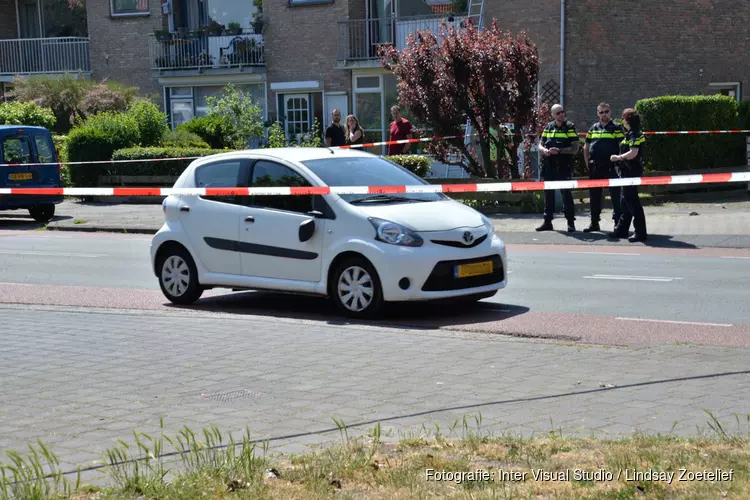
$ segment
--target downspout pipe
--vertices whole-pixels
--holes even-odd
[[[565,84],[565,27],[566,15],[565,13],[566,9],[565,0],[560,0],[560,65],[559,63],[560,71],[560,103],[564,108]]]

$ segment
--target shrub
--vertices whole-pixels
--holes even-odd
[[[206,98],[206,102],[209,108],[208,116],[215,117],[231,125],[228,135],[224,136],[230,147],[239,148],[245,148],[254,139],[260,139],[264,137],[265,131],[263,126],[262,109],[258,104],[254,102],[250,93],[236,90],[233,85],[229,84],[224,89],[221,97],[211,96]]]
[[[216,116],[206,116],[194,118],[187,122],[176,127],[176,130],[182,130],[196,134],[200,137],[214,149],[221,149],[230,147],[230,138],[233,134],[233,128],[231,124]]]
[[[158,107],[151,102],[143,100],[138,100],[129,106],[128,110],[128,114],[135,118],[138,125],[140,140],[139,142],[142,147],[156,146],[160,144],[168,130],[167,125],[168,118],[166,114],[160,111]]]
[[[166,161],[150,162],[129,162],[108,166],[102,175],[126,175],[179,176],[193,160],[189,159],[179,159]],[[151,148],[133,147],[118,150],[113,153],[112,160],[127,160],[173,158],[187,158],[207,156],[229,151],[201,148],[149,147]]]
[[[134,146],[138,144],[140,133],[136,119],[132,116],[125,114],[104,113],[87,119],[84,124],[73,129],[68,136],[66,143],[69,162],[76,162],[110,160],[116,150]],[[74,165],[70,168],[72,185],[79,187],[89,187],[96,186],[101,169],[101,165]]]
[[[430,160],[428,157],[416,155],[395,155],[393,156],[384,156],[383,158],[399,165],[409,170],[420,177],[425,178],[430,168]]]
[[[739,129],[746,130],[750,130],[750,100],[744,100],[739,103],[738,110],[739,125]]]
[[[88,90],[80,103],[79,109],[84,117],[96,115],[105,112],[123,112],[127,110],[128,104],[128,99],[122,93],[112,89],[103,84],[98,84]]]
[[[13,125],[40,126],[48,129],[52,129],[56,122],[55,116],[51,109],[40,106],[33,102],[8,102],[4,103],[0,103],[0,124]]]
[[[648,170],[667,171],[702,170],[735,166],[744,164],[744,138],[736,134],[714,135],[695,135],[647,136],[643,163]],[[738,121],[738,106],[735,98],[719,95],[701,95],[697,96],[665,96],[637,101],[636,108],[641,116],[642,127],[644,131],[687,130],[711,130],[736,128]]]
[[[202,139],[199,135],[183,130],[168,131],[161,142],[162,147],[183,148],[210,148],[209,144]]]

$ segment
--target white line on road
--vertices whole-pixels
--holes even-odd
[[[567,253],[574,254],[584,254],[607,255],[620,255],[629,256],[633,255],[635,256],[642,255],[638,253],[628,253],[606,252],[584,251],[570,251]]]
[[[632,276],[610,275],[601,275],[597,274],[592,276],[584,276],[583,279],[599,279],[622,280],[651,281],[664,282],[670,282],[674,280],[680,280],[684,278],[678,277],[666,277],[644,276]]]
[[[730,259],[750,259],[750,257],[746,256],[722,256],[719,258]]]
[[[711,323],[695,322],[679,321],[663,320],[649,319],[633,318],[617,317],[616,320],[631,321],[654,322],[664,323],[681,324],[707,326],[730,327],[734,325],[728,324]]]
[[[59,252],[46,252],[36,251],[4,250],[0,250],[0,254],[17,255],[49,256],[60,257],[75,257],[90,258],[103,257],[106,255],[100,254],[69,253]]]

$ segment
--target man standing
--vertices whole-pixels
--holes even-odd
[[[346,144],[344,128],[340,125],[341,119],[341,111],[335,108],[332,112],[332,123],[327,127],[325,136],[327,145],[330,147],[342,146]]]
[[[412,127],[409,121],[403,118],[400,113],[400,107],[397,105],[393,105],[391,109],[392,116],[394,121],[390,124],[390,136],[389,141],[394,141],[408,139],[412,139]],[[404,144],[393,144],[389,145],[388,152],[389,155],[393,155],[408,154],[410,147],[410,143]]]
[[[547,181],[560,181],[572,179],[573,157],[579,150],[579,140],[573,123],[565,119],[565,112],[561,104],[556,104],[550,109],[554,120],[547,125],[542,134],[538,149],[542,156],[541,166],[542,180]],[[555,212],[555,201],[554,190],[545,190],[544,223],[535,230],[540,231],[553,230],[552,220]],[[568,223],[567,228],[568,232],[575,232],[575,226],[574,206],[571,189],[563,189],[562,193],[564,213]]]
[[[609,104],[602,102],[597,107],[599,122],[593,125],[588,132],[583,150],[585,163],[589,171],[590,179],[607,179],[616,177],[614,165],[610,160],[610,156],[619,154],[619,144],[624,138],[622,127],[614,122],[611,117],[611,108]],[[602,188],[590,188],[591,223],[589,227],[584,229],[584,232],[600,231],[600,218],[602,202]],[[613,218],[616,225],[620,218],[621,212],[620,187],[608,187],[613,206]]]

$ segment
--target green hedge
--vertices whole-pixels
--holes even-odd
[[[162,176],[179,176],[193,160],[173,160],[153,162],[133,162],[114,164],[101,171],[100,175]],[[188,148],[153,147],[146,148],[134,147],[116,150],[112,156],[112,160],[130,160],[170,158],[199,157],[228,152],[226,149]]]
[[[671,171],[704,170],[745,165],[745,135],[734,134],[714,135],[694,135],[647,136],[644,159],[644,164],[647,171]],[[636,108],[641,116],[642,130],[647,131],[736,129],[739,122],[737,101],[731,97],[719,95],[700,95],[698,96],[665,96],[641,100],[636,103]]]
[[[740,129],[745,130],[750,130],[750,100],[740,101],[738,108],[739,121],[739,125]]]
[[[56,122],[56,118],[53,112],[48,108],[42,107],[33,102],[6,102],[0,104],[0,125],[14,125],[37,126],[52,129]]]
[[[431,161],[428,157],[417,155],[394,155],[392,156],[384,156],[383,158],[410,170],[413,173],[423,178],[425,177],[430,168]]]
[[[232,125],[215,116],[195,117],[189,121],[178,126],[175,130],[190,132],[199,136],[213,149],[222,149],[230,147],[228,138],[232,135]]]

